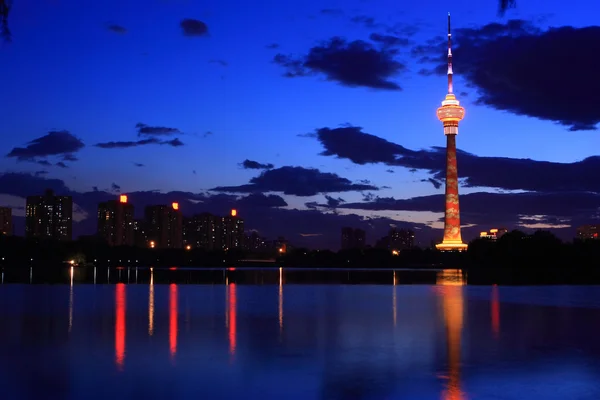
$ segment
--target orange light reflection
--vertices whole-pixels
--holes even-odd
[[[443,309],[446,326],[448,354],[448,366],[449,366],[447,387],[442,397],[445,400],[463,400],[467,398],[461,390],[460,374],[461,364],[461,340],[463,325],[463,290],[460,286],[451,286],[443,286],[438,288],[439,292],[442,296]]]
[[[149,336],[152,336],[154,331],[154,314],[155,310],[154,299],[154,293],[153,274],[153,270],[151,269],[150,281],[149,288],[149,294],[148,317],[148,332]]]
[[[237,304],[236,287],[235,283],[231,283],[231,284],[227,286],[227,321],[229,344],[229,352],[231,357],[233,358],[235,354],[236,350],[236,337],[237,333],[236,320]]]
[[[177,350],[178,323],[178,289],[176,284],[171,284],[170,287],[169,310],[169,336],[170,352],[172,359],[175,357]]]
[[[122,283],[118,283],[116,286],[115,296],[116,308],[115,335],[115,349],[116,363],[119,370],[123,370],[125,355],[126,325],[126,286]]]
[[[500,302],[499,300],[498,285],[492,286],[491,305],[491,317],[492,331],[497,339],[499,335],[500,331]]]
[[[281,267],[279,269],[279,283],[278,304],[278,312],[279,322],[280,334],[282,333],[283,327],[283,271]]]

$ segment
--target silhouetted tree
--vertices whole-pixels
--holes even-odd
[[[12,4],[12,0],[0,0],[0,36],[6,41],[11,41],[11,35],[8,24],[8,18]]]

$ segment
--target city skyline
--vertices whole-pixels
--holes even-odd
[[[73,236],[95,233],[97,204],[124,192],[140,206],[180,202],[184,216],[205,212],[225,215],[231,208],[239,209],[248,226],[266,237],[284,236],[299,246],[339,248],[339,230],[346,225],[365,230],[369,244],[392,227],[414,229],[420,246],[442,238],[445,158],[435,111],[445,78],[445,17],[452,12],[457,94],[470,111],[462,126],[458,150],[463,236],[466,243],[494,225],[521,229],[550,228],[564,239],[574,238],[576,226],[594,223],[600,203],[596,173],[600,160],[593,150],[600,141],[594,129],[600,116],[592,106],[597,62],[585,46],[600,37],[590,14],[580,15],[575,7],[553,16],[560,2],[524,2],[500,18],[494,1],[470,12],[469,2],[408,4],[379,1],[347,3],[309,3],[301,6],[259,4],[248,10],[225,3],[158,2],[156,8],[113,3],[84,7],[66,0],[59,3],[45,2],[33,10],[16,1],[11,16],[12,43],[1,46],[4,86],[0,99],[5,106],[0,126],[5,156],[0,161],[0,205],[13,207],[15,233],[22,234],[25,197],[49,189],[74,198]],[[596,6],[588,1],[575,1],[582,6]]]

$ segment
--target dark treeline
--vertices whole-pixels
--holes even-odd
[[[503,280],[534,281],[545,281],[552,282],[600,278],[600,240],[577,240],[565,243],[547,231],[539,231],[529,235],[519,231],[512,231],[493,241],[486,239],[478,239],[471,242],[466,253],[444,253],[429,249],[416,248],[402,251],[397,256],[385,249],[346,250],[337,252],[321,250],[294,249],[276,259],[276,265],[285,267],[334,268],[463,268],[469,275],[470,279],[490,283]],[[41,241],[14,237],[0,237],[0,263],[4,266],[60,266],[72,260],[79,265],[116,266],[173,266],[220,267],[243,266],[245,259],[264,260],[275,259],[275,254],[266,252],[257,254],[241,251],[209,252],[198,249],[176,249],[166,250],[130,247],[110,247],[101,241],[89,237],[70,242]]]

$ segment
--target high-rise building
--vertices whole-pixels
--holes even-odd
[[[366,237],[366,232],[361,229],[356,229],[349,227],[343,227],[341,234],[341,250],[356,249],[361,249],[365,247]]]
[[[72,198],[69,196],[55,196],[52,190],[47,190],[43,196],[28,196],[26,202],[26,237],[33,238],[50,238],[58,240],[72,240]]]
[[[388,236],[389,238],[389,246],[392,251],[394,250],[399,251],[407,249],[414,247],[414,233],[412,230],[404,229],[400,229],[392,228],[389,232]]]
[[[0,235],[4,235],[8,236],[12,235],[12,209],[8,207],[0,207]]]
[[[218,229],[220,226],[221,218],[209,213],[201,213],[185,219],[183,229],[184,245],[211,251],[219,248],[218,239],[219,234]]]
[[[600,239],[600,225],[584,225],[577,228],[577,238],[580,239]]]
[[[233,209],[229,216],[221,218],[220,237],[220,245],[223,250],[234,249],[240,249],[243,247],[244,237],[244,220],[237,215],[237,210]]]
[[[465,110],[460,104],[453,92],[453,78],[451,40],[450,13],[448,16],[448,68],[447,72],[448,82],[448,92],[441,106],[437,110],[438,119],[443,122],[444,132],[446,139],[446,170],[445,193],[445,211],[444,234],[442,243],[436,245],[436,248],[443,251],[463,251],[467,249],[468,245],[462,242],[461,234],[458,183],[456,142],[456,138],[459,122],[464,118]]]
[[[148,238],[147,225],[146,220],[134,219],[133,223],[134,229],[134,245],[137,247],[149,247]]]
[[[98,235],[102,237],[111,246],[134,246],[134,234],[135,230],[134,221],[134,205],[129,203],[126,195],[120,195],[118,200],[112,200],[105,202],[99,203],[98,208]]]
[[[175,202],[171,206],[163,205],[146,206],[145,212],[148,240],[148,246],[152,248],[173,248],[178,249],[183,247],[182,242],[182,215],[179,209],[179,204]]]
[[[245,236],[244,248],[249,251],[259,252],[263,252],[269,249],[268,240],[260,236],[258,232],[253,231]]]

